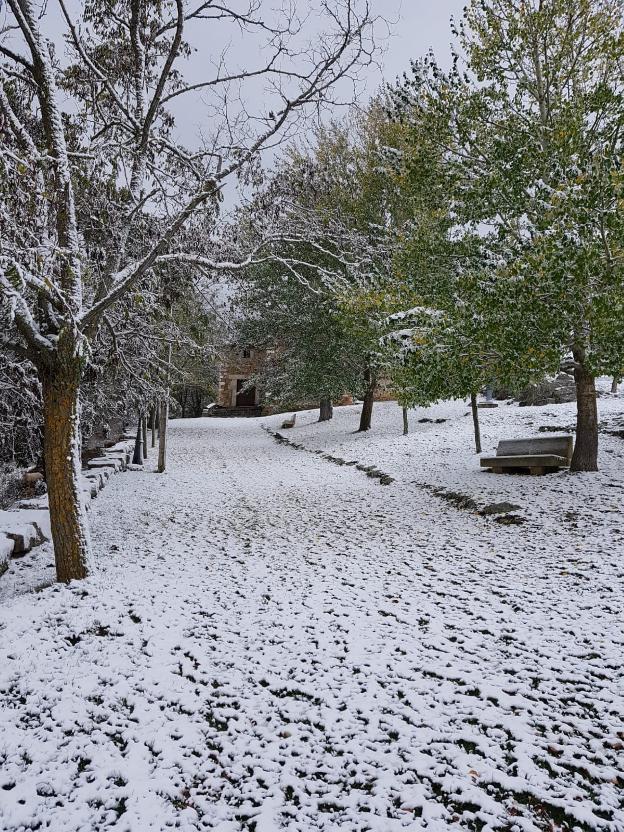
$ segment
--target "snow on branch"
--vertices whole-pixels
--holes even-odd
[[[53,346],[52,342],[41,334],[23,292],[25,281],[23,271],[14,264],[9,268],[8,263],[0,257],[0,296],[8,312],[9,320],[13,320],[20,333],[30,348],[40,355],[44,356],[52,352]]]
[[[362,271],[363,258],[352,256],[357,242],[337,244],[338,233],[323,237],[317,230],[289,224],[286,234],[271,228],[226,252],[219,226],[219,204],[224,186],[254,166],[262,152],[290,138],[304,120],[348,90],[351,101],[361,68],[375,59],[375,18],[367,0],[314,0],[315,32],[306,37],[308,15],[300,18],[293,3],[284,0],[268,12],[258,0],[191,3],[177,0],[163,6],[145,1],[93,3],[81,10],[64,0],[58,0],[69,49],[69,64],[58,61],[59,47],[47,38],[46,9],[38,10],[30,0],[7,0],[11,38],[1,33],[0,70],[11,91],[0,80],[0,112],[4,139],[0,164],[12,164],[16,178],[24,167],[34,184],[35,201],[13,199],[14,213],[25,220],[9,219],[10,234],[0,253],[12,259],[4,261],[0,291],[27,346],[40,353],[54,348],[59,331],[77,328],[93,338],[105,313],[127,293],[166,266],[199,267],[212,274],[239,271],[258,263],[273,261],[303,282],[313,266],[326,283],[340,281],[347,272]],[[224,51],[205,62],[211,68],[204,79],[185,79],[183,60],[191,53],[197,25],[234,25],[244,37],[258,36],[266,49],[266,59],[231,69]],[[175,118],[165,107],[184,95],[201,94],[216,90],[215,106],[207,119],[208,131],[193,150],[184,146],[175,135]],[[22,290],[11,283],[11,273],[21,274]],[[251,94],[243,101],[241,83],[250,82]],[[264,80],[264,94],[259,96],[254,85]]]

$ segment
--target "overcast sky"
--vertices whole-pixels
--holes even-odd
[[[363,70],[362,96],[364,100],[375,93],[385,81],[391,81],[409,69],[411,59],[423,57],[432,48],[442,66],[449,66],[452,40],[450,24],[451,17],[460,18],[466,0],[370,0],[372,14],[381,16],[388,21],[389,27],[379,23],[375,32],[380,52],[377,57],[378,63]],[[188,77],[193,81],[206,77],[206,62],[213,60],[223,46],[223,38],[214,26],[214,37],[202,26],[189,27],[186,34],[195,50],[187,67]],[[174,108],[178,131],[183,140],[204,131],[210,120],[200,99],[194,105],[186,99]],[[239,36],[235,34],[227,44],[227,64],[229,69],[235,71],[266,60],[266,55],[262,50],[256,53],[253,39],[247,34]],[[256,101],[263,98],[262,86],[248,85],[246,99]],[[306,38],[314,38],[316,21],[308,18],[304,27]],[[310,8],[310,0],[295,0],[302,13]],[[318,35],[328,21],[318,18]],[[273,5],[269,0],[263,0],[268,11]]]
[[[381,16],[390,22],[390,34],[383,24],[377,27],[377,41],[384,53],[378,57],[382,67],[372,66],[364,72],[364,96],[373,95],[384,81],[391,81],[409,69],[410,60],[424,55],[432,48],[440,63],[446,66],[449,62],[451,40],[450,17],[460,18],[466,0],[370,0],[372,14]],[[192,82],[205,77],[207,63],[228,43],[228,68],[248,66],[255,62],[254,53],[260,60],[262,54],[255,51],[253,41],[246,35],[237,40],[235,31],[232,38],[218,26],[205,27],[200,24],[189,25],[185,33],[195,50],[185,73]],[[67,31],[55,0],[35,0],[44,12],[42,24],[62,52],[60,37]],[[185,99],[185,107],[176,109],[175,117],[182,135],[187,138],[199,128],[205,115],[199,101],[194,106]],[[66,0],[75,22],[80,20],[83,3],[79,0]],[[262,0],[261,15],[270,17],[272,8],[281,4]],[[302,14],[313,7],[311,0],[296,0],[295,4]],[[305,24],[306,35],[314,37],[315,20],[308,19]],[[232,8],[245,7],[246,3],[241,0],[234,0]],[[318,18],[319,36],[327,22]],[[6,23],[6,10],[0,13],[0,23]]]
[[[376,39],[381,52],[377,55],[378,64],[362,70],[361,103],[376,92],[384,82],[393,81],[404,72],[409,70],[410,60],[424,56],[432,48],[442,66],[448,66],[450,59],[451,34],[450,19],[461,17],[465,0],[370,0],[372,14],[382,16],[390,24],[377,26]],[[256,40],[251,32],[241,33],[236,26],[227,28],[214,21],[194,21],[188,25],[185,35],[193,49],[189,60],[182,62],[180,67],[188,83],[195,83],[215,76],[215,65],[222,53],[226,53],[226,67],[231,72],[263,66],[269,58],[261,40]],[[214,130],[214,125],[223,120],[223,108],[218,101],[208,101],[202,92],[178,98],[170,104],[176,123],[175,134],[190,149]],[[67,30],[55,0],[35,0],[43,12],[42,25],[57,47],[57,55],[64,52],[62,38]],[[320,0],[294,0],[297,11],[306,18],[302,38],[314,45],[315,37],[320,38],[328,22],[318,12]],[[265,79],[250,79],[240,94],[247,112],[265,116],[273,104],[267,97]],[[281,6],[280,0],[262,0],[260,16],[271,19],[272,10]],[[66,0],[72,17],[78,24],[83,8],[83,0]],[[232,8],[246,8],[246,0],[231,0]],[[264,163],[270,166],[275,152],[264,153]],[[0,11],[0,23],[6,22],[6,10]],[[351,87],[346,87],[346,99],[351,100]]]
[[[429,49],[433,49],[440,62],[447,66],[450,55],[451,34],[449,22],[452,16],[459,20],[466,0],[372,0],[373,9],[389,19],[399,21],[393,28],[393,33],[387,42],[387,49],[383,69],[384,80],[392,80],[409,66],[410,60],[424,55]],[[373,73],[370,80],[371,92],[380,84],[381,78]]]

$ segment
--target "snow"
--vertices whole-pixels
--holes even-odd
[[[20,543],[13,542],[12,550],[16,550],[18,554],[28,551],[34,546],[38,545],[44,539],[50,539],[49,511],[45,510],[27,509],[14,511],[0,511],[0,534],[15,537],[21,539]]]
[[[14,549],[14,540],[7,537],[4,533],[0,533],[0,573],[1,575],[8,566],[8,562]]]
[[[0,601],[5,597],[11,597],[17,593],[40,588],[52,582],[54,573],[53,564],[53,549],[50,543],[52,537],[47,494],[19,500],[6,511],[0,511],[0,577],[4,578],[0,586]],[[96,458],[93,470],[85,469],[81,475],[81,493],[85,510],[90,511],[92,502],[111,476],[127,468],[134,442],[127,438],[104,451],[104,457]],[[14,569],[7,573],[2,567],[11,565],[10,556],[14,551],[19,557],[24,553],[14,540],[6,535],[17,535],[23,537],[25,551],[43,544],[43,551],[38,559],[27,558],[21,566],[14,565]],[[47,566],[42,566],[44,560],[48,561]]]
[[[8,832],[36,828],[78,830],[215,830],[219,832],[451,830],[624,830],[621,763],[624,746],[621,505],[623,440],[604,435],[600,474],[511,477],[482,473],[471,447],[469,408],[460,402],[410,413],[413,433],[403,438],[400,408],[376,403],[371,432],[357,435],[358,408],[336,408],[333,422],[317,424],[318,412],[300,413],[288,440],[362,465],[375,465],[396,480],[385,487],[353,466],[331,464],[319,454],[278,444],[261,426],[278,430],[283,418],[182,420],[171,424],[168,474],[131,470],[111,482],[92,507],[91,520],[99,573],[86,581],[11,597],[0,580],[0,827]],[[493,449],[498,439],[535,433],[540,425],[570,424],[573,406],[522,409],[505,405],[481,413],[485,452]],[[462,492],[479,505],[506,499],[520,506],[523,525],[504,525],[440,498],[426,485]],[[29,570],[45,580],[51,551],[44,547],[11,565],[16,576]],[[599,403],[607,428],[624,416],[624,402],[605,398]],[[446,423],[417,423],[424,416]]]
[[[42,535],[48,539],[51,537],[49,513],[48,510],[29,508],[16,511],[9,510],[5,511],[0,511],[0,528],[4,531],[11,533],[24,534],[25,537],[31,536],[36,539]]]

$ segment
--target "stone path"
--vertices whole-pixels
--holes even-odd
[[[614,586],[615,559],[596,566],[583,580],[562,566],[560,552],[544,552],[523,537],[523,528],[492,525],[402,481],[384,487],[360,472],[275,443],[256,420],[201,420],[172,423],[169,473],[131,472],[115,479],[93,507],[93,532],[100,572],[87,582],[19,598],[0,609],[0,828],[8,830],[213,830],[224,832],[412,830],[622,830],[623,668],[621,587]]]

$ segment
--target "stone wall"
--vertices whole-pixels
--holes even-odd
[[[21,557],[43,543],[51,541],[51,532],[48,505],[48,495],[46,493],[21,499],[8,509],[0,511],[0,575],[7,571],[11,558]],[[89,460],[82,472],[82,498],[87,509],[111,476],[121,471],[125,471],[130,463],[134,446],[134,438],[130,435],[125,435],[122,441],[102,450],[102,455]]]
[[[530,385],[518,395],[518,400],[520,406],[539,406],[572,402],[576,400],[576,388],[574,379],[569,375],[565,373],[560,373],[554,378],[546,379],[538,384]]]
[[[219,370],[219,381],[217,399],[217,404],[222,407],[229,408],[236,406],[236,389],[238,380],[246,380],[262,369],[267,356],[267,350],[254,349],[248,350],[243,350],[239,348],[232,348],[223,357]],[[256,404],[260,403],[260,392],[256,389]]]

